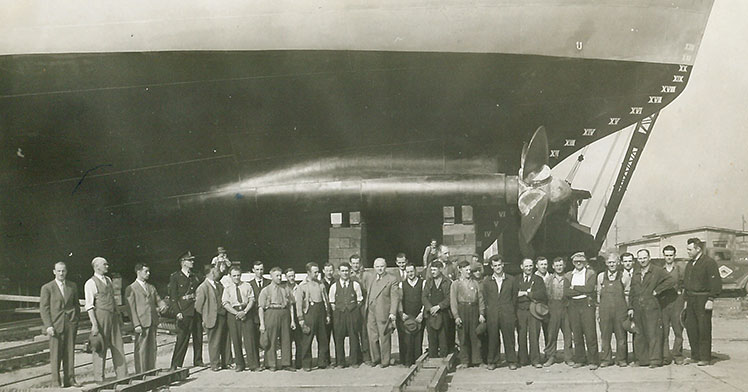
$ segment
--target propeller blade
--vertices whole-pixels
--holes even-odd
[[[537,189],[529,189],[521,194],[518,201],[518,206],[521,213],[520,231],[523,237],[527,242],[531,241],[543,221],[549,202],[548,194],[544,190],[536,188]]]
[[[526,151],[523,150],[521,166],[522,168],[522,180],[527,182],[528,178],[535,175],[532,173],[539,173],[543,168],[543,167],[548,165],[549,153],[547,134],[544,126],[540,126],[535,132],[532,137]]]

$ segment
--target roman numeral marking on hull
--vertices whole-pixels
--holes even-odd
[[[683,57],[683,61],[690,61],[692,60],[692,56],[687,54],[684,54]]]
[[[499,211],[499,217],[501,218],[505,218],[506,216],[506,211]],[[496,221],[496,226],[498,226],[498,221]]]
[[[686,65],[679,65],[679,71],[677,72],[688,72],[688,66]]]
[[[564,146],[575,146],[575,139],[565,139],[565,143]]]
[[[691,43],[686,43],[684,49],[687,51],[694,51],[695,49],[695,45]]]
[[[629,114],[633,114],[637,115],[642,114],[643,107],[631,107],[631,110]]]
[[[583,131],[583,136],[593,136],[596,130],[595,128],[585,128]]]
[[[550,150],[550,158],[558,158],[560,150]]]
[[[662,85],[662,89],[661,92],[664,93],[675,93],[676,91],[676,86],[664,85]]]
[[[673,82],[679,83],[683,83],[683,75],[673,75]]]
[[[620,118],[610,118],[608,125],[618,125]]]
[[[662,103],[662,96],[649,96],[649,100],[648,103],[653,104],[658,104]]]

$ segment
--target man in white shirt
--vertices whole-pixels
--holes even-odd
[[[359,305],[364,301],[360,283],[350,279],[350,266],[349,262],[343,262],[338,267],[339,279],[331,285],[328,296],[333,315],[332,319],[334,332],[336,361],[339,367],[346,367],[345,344],[345,337],[348,336],[349,340],[350,363],[354,368],[358,368],[361,361],[360,347],[361,343],[359,339],[362,325]]]
[[[96,257],[92,260],[93,276],[84,284],[85,298],[85,308],[91,322],[91,336],[100,335],[103,342],[103,350],[99,353],[92,351],[92,357],[94,378],[95,382],[103,382],[107,349],[111,350],[115,371],[117,378],[123,378],[128,375],[121,331],[123,323],[115,301],[114,291],[111,279],[105,276],[109,267],[107,260],[102,257]]]
[[[255,304],[255,298],[253,289],[250,284],[241,281],[241,269],[237,266],[233,266],[230,271],[230,275],[232,279],[232,284],[224,288],[222,299],[222,304],[227,313],[227,323],[229,328],[229,332],[233,345],[235,357],[235,371],[240,372],[247,368],[253,371],[258,369],[259,365],[259,356],[256,354],[259,343],[252,332],[253,322],[249,315]],[[244,353],[246,351],[246,362]]]

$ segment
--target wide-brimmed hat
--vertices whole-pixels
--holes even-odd
[[[418,322],[413,318],[411,317],[403,321],[403,327],[406,333],[412,334],[412,333],[416,332],[419,328]]]
[[[96,334],[97,335],[90,334],[89,339],[89,346],[92,352],[94,352],[98,354],[103,354],[105,351],[104,342],[102,337],[100,333]]]
[[[260,333],[259,343],[260,347],[264,350],[269,350],[270,348],[270,342],[267,331]]]
[[[477,335],[483,335],[486,331],[487,327],[486,322],[480,322],[476,328],[475,332],[476,332]]]
[[[634,320],[627,318],[622,323],[623,328],[628,332],[633,334],[637,334],[640,333],[639,327],[636,324]]]
[[[432,329],[437,330],[441,329],[443,321],[443,316],[441,313],[437,312],[436,314],[432,315],[429,316],[427,320],[428,326]]]
[[[311,328],[307,325],[305,324],[301,326],[301,332],[307,335],[311,333]]]
[[[542,320],[549,314],[549,310],[548,306],[544,303],[540,302],[531,302],[529,309],[531,315],[537,319]]]

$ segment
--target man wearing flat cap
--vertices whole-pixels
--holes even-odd
[[[574,368],[583,367],[586,361],[592,371],[599,367],[599,358],[597,341],[596,318],[596,307],[597,297],[596,292],[597,278],[595,272],[587,266],[587,258],[583,252],[576,252],[571,258],[574,266],[573,270],[568,272],[566,276],[565,296],[569,299],[568,314],[574,340]]]
[[[108,271],[109,263],[102,257],[97,257],[92,260],[92,267],[95,274],[84,284],[85,300],[85,307],[91,322],[91,336],[99,335],[103,344],[103,349],[99,352],[93,351],[92,356],[94,378],[95,382],[103,382],[107,349],[111,350],[114,367],[117,378],[125,378],[128,374],[122,337],[123,321],[117,309],[114,289],[111,279],[105,275]]]
[[[451,317],[450,312],[450,298],[451,280],[442,275],[443,266],[442,262],[438,260],[434,260],[428,267],[429,276],[425,283],[422,294],[422,302],[424,306],[424,311],[428,335],[428,352],[430,358],[442,358],[447,356],[448,352],[447,332],[444,320]]]
[[[182,367],[191,335],[193,340],[193,366],[204,366],[202,354],[203,330],[200,315],[195,310],[196,289],[202,281],[192,272],[194,265],[194,257],[189,250],[179,258],[180,270],[171,274],[169,284],[169,294],[173,313],[176,319],[177,337],[171,361],[170,369],[175,371],[178,367]]]

